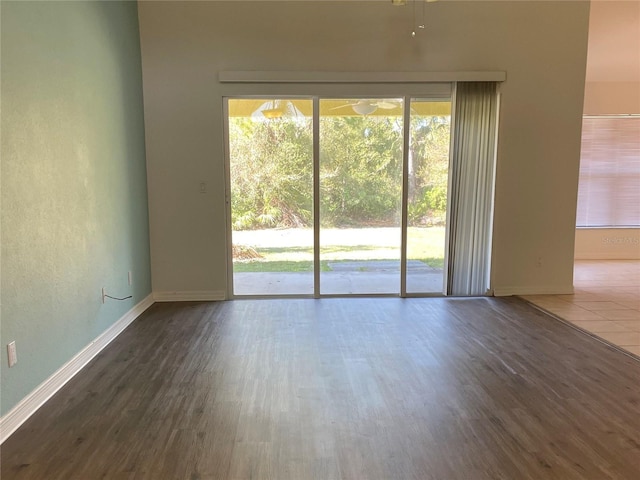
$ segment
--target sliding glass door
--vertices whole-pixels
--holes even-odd
[[[444,271],[448,186],[450,133],[451,121],[451,103],[447,101],[411,99],[410,131],[407,173],[407,240],[406,293],[442,292],[445,284]]]
[[[320,289],[320,294],[400,294],[400,289],[402,168],[403,162],[403,98],[377,99],[320,99],[320,133],[319,183],[320,187]]]
[[[235,295],[310,295],[314,293],[313,176],[312,99],[229,99],[227,107],[228,157],[230,188],[233,288]]]
[[[364,294],[402,295],[442,294],[444,286],[445,239],[451,104],[449,99],[434,99],[406,96],[388,97],[227,98],[226,103],[226,121],[231,252],[230,261],[232,296],[306,295],[310,296]]]

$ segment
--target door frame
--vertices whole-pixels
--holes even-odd
[[[273,83],[261,85],[240,83],[238,84],[226,84],[221,98],[223,117],[222,121],[223,129],[225,184],[225,202],[227,253],[226,271],[227,283],[227,299],[274,298],[312,298],[365,296],[370,297],[439,297],[445,295],[444,288],[441,292],[407,293],[406,288],[408,185],[408,148],[410,140],[411,99],[442,101],[447,100],[452,103],[452,126],[454,107],[454,83],[368,83],[343,85],[331,83],[313,84],[287,84]],[[313,180],[314,282],[313,294],[238,295],[234,293],[231,208],[231,180],[228,119],[229,121],[229,99],[311,99],[313,103],[312,131],[313,139]],[[403,98],[403,147],[401,201],[400,289],[399,294],[320,294],[320,201],[320,153],[319,136],[320,100],[327,98],[334,99],[373,98]],[[446,283],[448,250],[445,242],[445,253],[443,275],[443,287]],[[445,240],[449,237],[448,221],[445,226]],[[447,198],[447,210],[449,207],[449,198]]]

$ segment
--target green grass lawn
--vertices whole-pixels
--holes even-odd
[[[281,260],[271,261],[263,259],[247,261],[238,261],[234,262],[234,272],[313,272],[313,261],[304,260],[300,261],[291,261]],[[321,262],[321,271],[330,271],[326,261]]]
[[[309,246],[266,246],[254,248],[261,258],[249,260],[234,260],[234,272],[313,272],[313,248]],[[400,255],[398,238],[398,247],[392,248],[387,245],[395,243],[387,238],[364,238],[369,243],[358,245],[327,245],[321,247],[321,271],[331,271],[329,263],[352,261],[398,260]],[[407,256],[409,260],[419,260],[434,268],[443,269],[443,262],[444,228],[440,227],[422,228],[413,227],[408,229],[408,241]],[[345,229],[345,239],[352,239],[349,229]]]
[[[275,261],[255,260],[253,261],[234,262],[234,272],[276,272],[280,273],[289,272],[313,272],[313,261]],[[439,269],[443,269],[443,258],[424,258],[419,260],[433,268]],[[343,259],[345,260],[320,261],[321,271],[326,272],[333,270],[327,263],[336,263],[345,262],[362,261],[362,259]],[[384,259],[367,259],[371,261],[384,260],[389,260],[389,257]],[[360,271],[367,271],[366,267],[362,267]]]

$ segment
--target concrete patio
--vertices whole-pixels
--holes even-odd
[[[331,262],[327,265],[334,271],[320,272],[320,293],[325,295],[360,294],[400,294],[400,273],[398,261],[353,261],[351,262]],[[239,272],[234,274],[234,295],[313,295],[313,272],[298,273],[256,272]],[[409,260],[407,264],[407,293],[441,293],[443,289],[443,272],[417,260]]]

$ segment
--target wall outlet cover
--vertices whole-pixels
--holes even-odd
[[[17,354],[15,341],[11,341],[7,346],[8,361],[8,365],[9,367],[13,367],[17,362]]]

